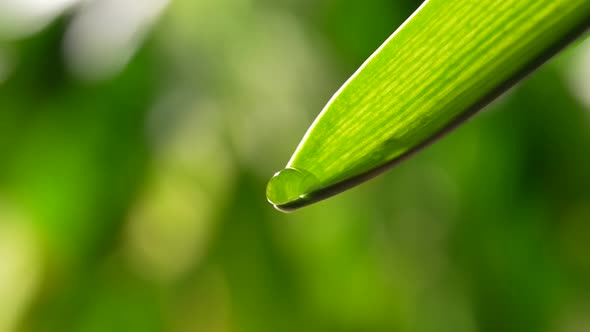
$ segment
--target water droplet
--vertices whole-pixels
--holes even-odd
[[[278,210],[286,211],[281,206],[288,204],[301,199],[304,199],[305,195],[311,193],[321,185],[318,179],[312,174],[303,170],[292,168],[286,168],[278,172],[277,172],[269,182],[266,190],[267,198]]]

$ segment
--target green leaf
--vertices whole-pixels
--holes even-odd
[[[477,111],[540,65],[585,31],[590,25],[590,0],[431,0],[425,2],[357,71],[332,98],[308,130],[285,169],[274,176],[267,187],[267,198],[278,209],[288,211],[319,201],[356,185],[382,172],[404,157],[433,141]]]

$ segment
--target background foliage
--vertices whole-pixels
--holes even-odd
[[[265,201],[265,184],[273,172],[283,167],[308,125],[336,89],[418,5],[419,1],[179,0],[1,1],[0,6],[0,225],[0,331],[455,331],[547,331],[580,332],[590,330],[590,46],[580,43],[542,69],[457,131],[382,177],[332,199],[288,215],[277,212]]]

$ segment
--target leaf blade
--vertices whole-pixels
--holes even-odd
[[[307,132],[287,166],[313,175],[319,184],[310,192],[288,195],[293,199],[278,204],[269,196],[270,202],[283,209],[297,208],[330,196],[374,176],[454,126],[555,53],[590,25],[590,2],[583,0],[510,0],[506,1],[486,0],[477,1],[447,0],[432,0],[424,3],[360,68],[331,99]]]

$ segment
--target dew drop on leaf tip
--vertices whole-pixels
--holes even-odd
[[[294,168],[288,167],[278,172],[272,177],[267,186],[266,193],[268,201],[275,206],[278,210],[287,211],[287,210],[280,207],[282,206],[304,198],[306,194],[309,194],[320,187],[320,182],[314,175],[306,171]]]

